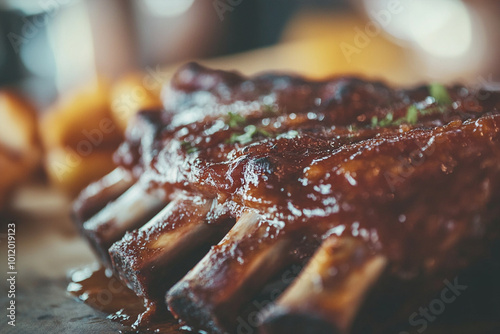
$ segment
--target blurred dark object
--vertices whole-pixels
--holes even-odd
[[[346,10],[350,9],[348,1],[338,0],[313,0],[309,1],[305,0],[271,1],[262,0],[252,1],[247,1],[241,0],[239,5],[228,11],[222,14],[223,19],[228,21],[225,31],[227,32],[225,39],[221,41],[223,44],[217,55],[234,53],[265,46],[269,46],[277,43],[280,39],[283,31],[288,21],[293,15],[302,10],[309,10],[313,9],[322,10]],[[223,3],[227,1],[220,1]]]
[[[31,0],[19,2],[0,0],[0,85],[21,85],[43,106],[48,105],[56,96],[91,79],[98,73],[115,78],[137,68],[162,66],[195,58],[205,58],[240,52],[277,43],[291,15],[304,8],[324,8],[335,9],[348,6],[346,1],[332,0],[251,1],[237,0],[196,1],[192,0],[110,0],[106,1],[92,0],[55,0],[42,2]]]
[[[19,47],[14,43],[18,43],[20,41],[19,37],[22,33],[21,31],[23,27],[25,17],[21,12],[13,10],[8,10],[0,9],[0,85],[12,85],[19,81],[19,79],[26,75],[26,72],[19,57]]]
[[[0,86],[15,86],[22,89],[36,102],[52,99],[55,95],[55,89],[53,81],[54,73],[54,62],[48,37],[47,28],[50,18],[51,1],[39,2],[29,0],[16,2],[12,1],[0,0]]]

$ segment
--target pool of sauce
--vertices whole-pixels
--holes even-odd
[[[189,333],[186,328],[178,324],[176,320],[166,313],[163,320],[138,326],[135,324],[140,315],[146,311],[142,298],[137,296],[117,278],[113,276],[102,267],[96,264],[85,267],[74,270],[69,273],[69,282],[66,290],[73,296],[107,315],[106,318],[112,321],[120,322],[124,327],[123,333],[165,333],[170,334]]]

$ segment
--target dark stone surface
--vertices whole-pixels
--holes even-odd
[[[22,282],[17,286],[16,303],[16,326],[13,327],[7,324],[8,319],[3,311],[0,320],[0,332],[5,334],[60,333],[99,333],[103,334],[128,332],[127,328],[118,323],[106,319],[106,315],[96,310],[77,300],[66,292],[66,281],[62,279],[60,280],[36,280],[32,282]],[[5,293],[0,296],[2,308],[9,302]]]

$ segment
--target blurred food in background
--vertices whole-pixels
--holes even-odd
[[[478,1],[442,0],[357,0],[353,2],[365,13],[369,21],[364,28],[366,35],[370,38],[381,33],[388,39],[404,48],[407,57],[408,67],[413,66],[421,80],[446,82],[455,81],[466,81],[470,82],[479,81],[478,77],[482,75],[497,75],[500,69],[497,57],[500,38],[500,22],[498,18],[500,11],[500,2],[493,0]]]
[[[53,106],[49,107],[40,122],[40,133],[46,154],[44,163],[45,169],[51,182],[71,194],[75,194],[90,181],[113,169],[111,155],[123,138],[122,132],[113,120],[110,104],[110,83],[104,79],[99,79],[73,93],[61,97]]]
[[[125,76],[112,84],[108,80],[102,78],[83,87],[70,94],[64,96],[53,105],[47,109],[41,120],[40,129],[43,144],[46,151],[45,168],[51,182],[68,193],[74,195],[80,191],[84,186],[108,172],[113,168],[112,155],[122,140],[129,120],[141,109],[161,109],[160,93],[162,85],[148,80],[147,74],[136,72]]]
[[[359,15],[353,13],[345,14],[310,12],[301,12],[292,18],[283,35],[283,42],[298,44],[296,57],[310,62],[304,72],[313,77],[320,78],[336,75],[351,75],[356,74],[366,77],[382,79],[397,84],[410,84],[420,80],[414,68],[409,66],[404,48],[383,37],[364,40],[366,34],[361,30],[366,24],[366,20]],[[366,44],[359,44],[361,40]],[[288,66],[293,66],[291,62]]]
[[[44,152],[43,165],[49,182],[72,196],[91,181],[99,178],[113,168],[112,154],[124,136],[128,121],[138,110],[161,108],[161,90],[179,64],[192,60],[223,69],[234,69],[250,74],[266,70],[293,71],[317,79],[335,75],[355,75],[389,81],[394,84],[405,85],[434,81],[449,82],[458,81],[491,87],[497,85],[495,79],[500,73],[498,58],[500,41],[500,2],[491,0],[477,1],[443,0],[358,0],[344,1],[326,0],[254,1],[136,0],[78,0],[16,1],[0,0],[0,84],[26,93],[41,112],[39,128],[41,140],[36,140],[35,114],[32,107],[12,93],[2,93],[1,128],[2,166],[12,177],[0,179],[0,194],[4,194],[33,170],[39,161],[41,145]],[[16,159],[3,152],[4,146],[19,154]]]
[[[160,96],[163,82],[159,82],[145,73],[136,72],[125,76],[113,85],[110,96],[111,104],[111,109],[113,118],[122,133],[125,132],[128,122],[139,110],[152,109],[161,109],[162,106]]]
[[[38,166],[41,154],[37,131],[36,111],[31,103],[24,97],[13,91],[4,90],[0,90],[0,200],[0,209],[3,208],[8,200],[10,191],[17,185],[27,180]]]

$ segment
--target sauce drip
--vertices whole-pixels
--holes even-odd
[[[93,308],[107,314],[106,318],[114,321],[119,322],[125,326],[123,333],[180,333],[180,326],[170,315],[165,315],[165,321],[143,325],[136,328],[135,324],[140,315],[147,311],[142,298],[137,296],[117,278],[109,273],[107,270],[97,264],[75,270],[69,273],[69,282],[67,288],[69,293]],[[184,326],[182,332],[186,332]]]

